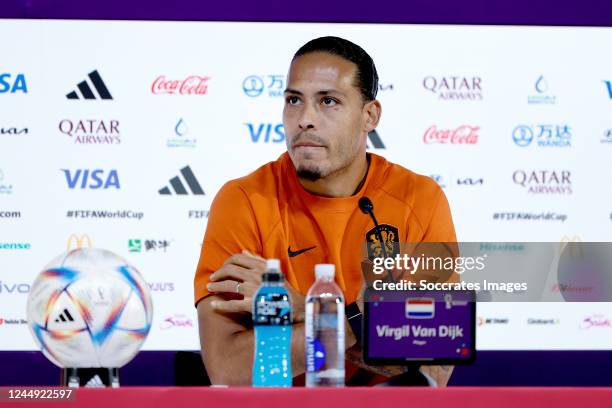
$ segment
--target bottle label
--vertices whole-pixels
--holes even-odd
[[[255,296],[253,320],[255,325],[291,325],[291,305],[289,299],[288,294],[284,293],[270,293],[257,295]]]
[[[307,338],[306,353],[306,372],[317,372],[321,370],[325,364],[326,360],[326,351],[324,345],[318,338],[314,338],[310,337],[312,338]]]
[[[337,358],[337,352],[344,356],[344,304],[338,304],[335,313],[320,313],[315,315],[314,310],[314,305],[307,302],[306,307],[305,337],[306,343],[306,372],[313,373],[325,370],[326,361],[328,357],[333,360]],[[326,339],[328,348],[333,344],[334,349],[330,350],[326,350],[324,339]]]

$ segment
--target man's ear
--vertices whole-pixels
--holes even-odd
[[[375,129],[378,125],[382,112],[382,108],[380,102],[376,100],[365,103],[363,110],[363,114],[365,119],[364,126],[364,132],[368,133]]]

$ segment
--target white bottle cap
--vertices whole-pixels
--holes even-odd
[[[316,264],[315,267],[315,275],[317,280],[321,279],[322,278],[327,278],[333,280],[335,275],[335,265],[333,264]]]
[[[266,264],[266,269],[269,270],[274,270],[280,272],[280,260],[278,259],[267,259]]]

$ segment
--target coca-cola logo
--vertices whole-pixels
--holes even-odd
[[[173,95],[177,94],[184,95],[204,95],[207,93],[208,85],[207,83],[210,77],[204,76],[193,75],[181,80],[172,80],[168,79],[163,75],[156,77],[151,88],[152,94],[169,94]]]
[[[424,143],[429,144],[477,144],[479,138],[478,131],[480,130],[480,126],[462,125],[454,129],[439,129],[437,126],[433,125],[426,130],[423,137]]]
[[[596,327],[602,327],[611,328],[612,326],[610,319],[603,315],[596,314],[588,317],[584,318],[580,326],[581,329],[588,329]]]

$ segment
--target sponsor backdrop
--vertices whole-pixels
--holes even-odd
[[[361,44],[374,58],[380,75],[379,97],[384,110],[379,128],[368,136],[369,150],[419,173],[431,176],[444,188],[451,205],[460,241],[559,241],[570,238],[585,241],[611,241],[612,230],[612,54],[603,52],[600,45],[612,43],[612,30],[601,28],[567,28],[249,23],[23,21],[0,21],[0,30],[20,40],[6,43],[0,65],[0,350],[31,350],[35,347],[26,326],[25,305],[32,280],[52,258],[67,249],[92,246],[112,250],[140,270],[151,288],[154,304],[154,324],[144,350],[199,349],[196,315],[192,302],[192,280],[212,199],[226,181],[244,175],[278,156],[286,149],[281,116],[286,75],[291,56],[306,40],[323,35],[340,35]],[[478,305],[478,348],[510,350],[612,349],[612,308],[605,303],[513,305],[488,303]]]

